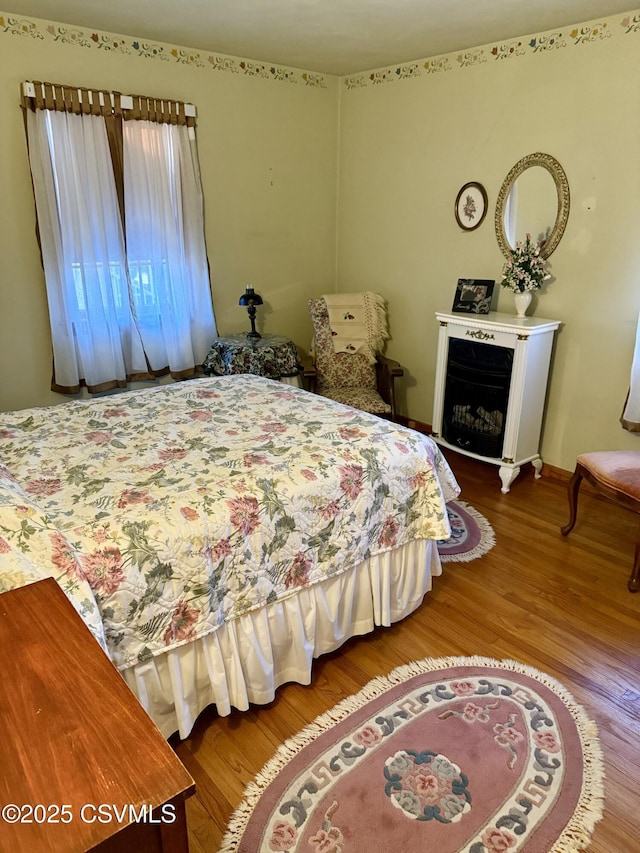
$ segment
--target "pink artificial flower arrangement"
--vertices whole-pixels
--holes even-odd
[[[549,279],[550,275],[545,271],[546,261],[541,254],[542,245],[532,240],[531,235],[527,232],[525,242],[516,242],[516,247],[510,251],[510,256],[504,266],[500,284],[515,293],[539,290],[544,280]]]

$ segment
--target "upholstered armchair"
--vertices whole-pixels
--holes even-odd
[[[334,347],[334,337],[330,324],[329,312],[325,298],[310,299],[308,305],[313,327],[313,356],[303,363],[303,373],[310,391],[364,411],[396,420],[396,408],[394,383],[396,378],[403,376],[403,370],[399,363],[376,352],[375,362],[363,352],[335,352]]]

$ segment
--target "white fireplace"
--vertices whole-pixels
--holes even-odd
[[[498,466],[503,493],[507,493],[524,463],[532,462],[537,479],[543,466],[539,448],[554,334],[560,325],[560,321],[527,317],[520,319],[512,315],[493,312],[483,316],[436,312],[439,332],[432,426],[433,438],[444,447]]]

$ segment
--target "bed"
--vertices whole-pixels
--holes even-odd
[[[422,434],[296,388],[256,376],[243,375],[193,380],[89,400],[0,414],[0,592],[52,575],[164,735],[188,736],[200,711],[213,703],[221,715],[272,701],[278,686],[288,681],[310,683],[313,658],[338,648],[348,638],[397,621],[417,609],[441,569],[436,543],[450,534],[445,503],[458,495],[458,486],[436,443]]]

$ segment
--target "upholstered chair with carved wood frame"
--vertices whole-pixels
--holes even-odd
[[[598,494],[620,505],[640,514],[640,451],[595,451],[581,454],[577,458],[575,469],[568,485],[568,493],[570,517],[568,522],[561,530],[562,535],[567,536],[575,525],[577,517],[577,508],[580,485],[583,478],[595,489]],[[640,592],[640,524],[636,537],[634,558],[627,586],[630,592]]]
[[[399,363],[377,353],[375,365],[363,353],[334,352],[328,309],[325,301],[322,297],[309,300],[308,305],[313,327],[314,342],[312,358],[303,363],[303,375],[310,391],[364,411],[395,421],[397,417],[394,382],[405,373]]]

